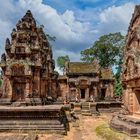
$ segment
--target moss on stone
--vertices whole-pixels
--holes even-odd
[[[97,135],[101,137],[106,140],[129,140],[127,139],[132,140],[140,140],[138,138],[134,137],[130,137],[127,135],[122,133],[116,132],[110,129],[108,124],[103,124],[99,126],[95,129]]]

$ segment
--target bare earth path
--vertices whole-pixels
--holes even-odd
[[[104,123],[108,122],[111,117],[111,114],[105,114],[103,115],[98,117],[94,116],[81,116],[80,114],[79,119],[77,122],[73,123],[70,124],[70,131],[69,131],[67,136],[63,136],[52,134],[54,135],[47,134],[49,135],[41,135],[39,136],[39,140],[104,140],[102,139],[97,136],[95,131],[96,127]]]

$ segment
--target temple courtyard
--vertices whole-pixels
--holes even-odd
[[[5,41],[5,53],[1,54],[0,66],[1,70],[0,81],[1,81],[0,88],[0,140],[136,140],[140,139],[140,59],[140,5],[136,5],[128,30],[126,38],[125,37],[124,51],[119,54],[123,56],[122,57],[119,63],[118,73],[113,72],[112,68],[117,62],[111,65],[111,60],[104,62],[109,64],[102,65],[101,60],[110,55],[109,50],[104,51],[100,53],[101,58],[93,58],[97,56],[92,56],[91,62],[73,62],[69,60],[64,61],[63,75],[59,74],[55,69],[55,60],[53,56],[53,50],[45,31],[42,25],[38,25],[37,19],[36,21],[30,9],[25,14],[17,23],[11,34],[11,38],[7,38]],[[106,46],[114,47],[114,43],[119,48],[120,40],[118,45],[113,41],[112,46],[109,40],[114,40],[112,38],[101,43],[101,48]],[[115,56],[112,59],[113,63],[119,57]],[[102,55],[107,52],[106,56]]]
[[[1,135],[0,140],[6,139],[7,140],[138,140],[138,138],[134,137],[129,137],[129,136],[125,134],[112,131],[109,127],[108,123],[111,118],[112,114],[113,113],[104,113],[99,116],[88,116],[78,115],[79,119],[79,120],[71,122],[70,125],[70,130],[67,135],[63,135],[54,133],[50,134],[44,134],[39,131],[26,133],[23,133],[22,130],[18,130],[20,131],[16,133],[14,132],[10,132],[4,133],[6,132],[1,132],[0,135]]]

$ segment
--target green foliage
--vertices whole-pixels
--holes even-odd
[[[70,61],[69,56],[67,55],[63,56],[59,56],[57,59],[57,65],[59,66],[60,70],[64,70],[65,64],[65,62]]]
[[[119,69],[118,69],[116,74],[115,75],[115,95],[117,96],[121,96],[122,94],[122,88],[121,75],[121,65]]]
[[[2,85],[2,80],[0,78],[0,88]]]
[[[119,96],[122,94],[122,86],[120,77],[122,64],[123,62],[123,50],[125,43],[125,37],[118,32],[119,33],[115,33],[101,36],[97,41],[96,40],[92,47],[83,51],[81,51],[82,58],[80,59],[87,62],[91,62],[95,59],[97,59],[98,60],[101,67],[104,68],[115,66],[117,71],[115,77],[115,93],[118,97]]]
[[[87,62],[91,62],[95,59],[97,59],[98,60],[100,65],[102,68],[106,68],[114,65],[119,65],[120,61],[120,57],[122,56],[122,52],[125,41],[125,37],[121,35],[121,33],[117,32],[119,33],[115,33],[101,36],[99,39],[100,40],[95,41],[95,42],[92,47],[83,51],[81,51],[82,58],[80,59]]]
[[[115,79],[115,95],[117,96],[121,96],[122,94],[122,85],[121,81],[119,81]]]
[[[55,70],[54,73],[55,78],[57,79],[59,75],[58,71]]]
[[[47,39],[50,41],[55,41],[56,39],[56,37],[55,36],[51,36],[48,34],[46,34]]]

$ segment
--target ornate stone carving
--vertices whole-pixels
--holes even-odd
[[[53,79],[54,67],[54,61],[52,58],[52,52],[51,47],[50,47],[46,36],[42,28],[36,26],[36,22],[32,15],[31,11],[29,10],[28,10],[24,17],[20,20],[18,22],[16,26],[16,29],[14,28],[11,34],[11,43],[9,39],[6,39],[5,47],[7,55],[3,54],[1,57],[1,61],[4,61],[5,66],[1,64],[4,75],[12,84],[10,85],[12,86],[11,91],[6,89],[5,90],[5,91],[7,95],[11,92],[12,92],[12,100],[21,100],[19,99],[25,100],[27,99],[25,99],[29,93],[33,95],[36,91],[36,97],[40,97],[40,95],[42,95],[47,96],[48,92],[48,87],[45,87],[45,85],[51,86],[55,86],[57,84],[52,84],[51,80]],[[52,91],[54,95],[57,92],[53,91]],[[43,70],[45,73],[41,74]],[[51,91],[49,91],[50,96],[51,95]],[[52,90],[56,88],[51,88]]]

